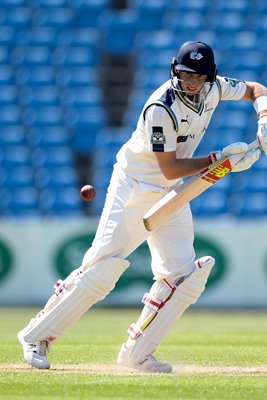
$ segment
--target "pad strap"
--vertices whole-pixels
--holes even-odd
[[[127,332],[133,340],[137,339],[142,334],[142,330],[140,329],[136,323],[132,323],[128,329]]]

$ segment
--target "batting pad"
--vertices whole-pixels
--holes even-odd
[[[158,310],[157,314],[149,325],[136,339],[131,341],[131,345],[129,349],[129,339],[126,345],[128,349],[128,358],[130,363],[134,363],[142,360],[146,355],[151,354],[155,351],[167,333],[188,307],[196,302],[204,290],[207,280],[215,261],[212,257],[203,257],[195,262],[196,269],[192,273],[191,275],[178,285],[169,300],[165,303],[163,307]]]
[[[118,258],[110,258],[97,264],[93,267],[85,271],[77,280],[72,288],[59,298],[59,301],[50,309],[46,312],[41,313],[32,321],[26,329],[26,333],[24,337],[27,342],[32,343],[43,340],[51,342],[60,336],[89,309],[92,305],[101,300],[114,288],[117,281],[130,264],[128,261]]]

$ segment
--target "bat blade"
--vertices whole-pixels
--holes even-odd
[[[144,216],[143,220],[145,227],[149,232],[156,229],[176,212],[193,199],[213,185],[229,173],[232,169],[230,159],[225,158],[212,164],[186,181],[185,183],[181,184],[173,189],[153,206]]]

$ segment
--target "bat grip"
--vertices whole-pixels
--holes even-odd
[[[253,149],[260,148],[260,145],[258,140],[257,139],[253,141],[248,145],[249,150]]]

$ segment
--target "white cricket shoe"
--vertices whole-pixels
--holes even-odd
[[[171,373],[172,371],[172,367],[169,363],[165,363],[158,361],[155,357],[150,354],[151,355],[147,355],[140,361],[133,361],[129,359],[129,351],[126,347],[124,343],[119,353],[117,361],[120,365],[127,367],[133,368],[143,372],[150,373]]]
[[[29,343],[25,341],[23,334],[24,334],[24,329],[17,334],[18,339],[22,346],[25,361],[33,367],[40,369],[48,369],[50,368],[50,364],[48,360],[47,359],[46,355],[49,350],[49,346],[47,341],[44,340],[36,343]]]

